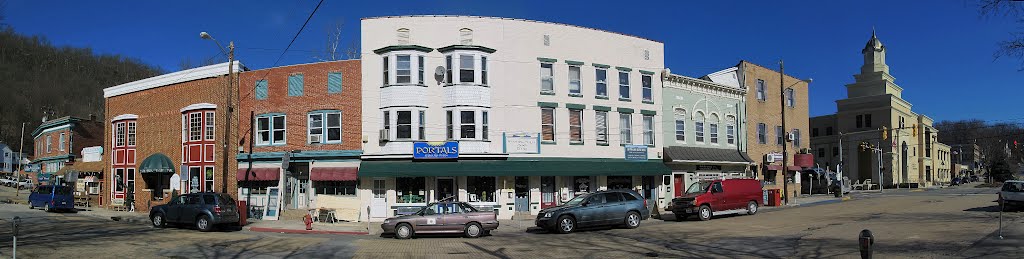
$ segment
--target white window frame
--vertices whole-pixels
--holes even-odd
[[[642,101],[653,102],[653,78],[651,75],[641,74],[642,92]]]
[[[206,111],[203,119],[205,127],[204,133],[203,131],[205,140],[215,140],[215,122],[214,118],[216,117],[214,111]]]
[[[199,141],[203,140],[202,133],[204,127],[202,117],[203,112],[201,111],[187,113],[188,120],[188,141]]]
[[[417,82],[421,85],[425,84],[425,57],[422,55],[417,55],[418,78]]]
[[[618,71],[619,87],[619,98],[627,100],[631,99],[630,91],[629,71]]]
[[[608,111],[595,111],[595,115],[596,141],[597,144],[607,145],[609,141],[608,138],[608,128],[607,119]]]
[[[655,129],[654,116],[652,115],[642,115],[643,139],[645,145],[651,146],[655,145],[655,140],[654,127]]]
[[[569,139],[570,143],[584,143],[584,134],[582,126],[584,120],[583,109],[568,109],[569,111],[568,121],[569,129]],[[577,116],[578,120],[576,124],[573,123],[573,116]],[[578,131],[578,138],[574,138],[573,134]]]
[[[705,128],[704,130],[705,122],[705,117],[702,113],[698,112],[694,119],[695,125],[695,139],[696,143],[701,144],[705,143],[706,140],[705,135]]]
[[[121,121],[123,122],[116,122],[115,125],[114,139],[115,147],[124,147],[126,142],[126,122]],[[46,151],[49,152],[49,150]]]
[[[62,132],[61,132],[59,136],[58,143],[58,150],[61,151],[65,151],[65,143],[66,133]]]
[[[608,96],[607,91],[608,93],[607,82],[607,69],[603,68],[597,68],[595,71],[595,96],[607,98]],[[601,90],[603,86],[603,91]],[[600,75],[603,73],[603,76]]]
[[[582,75],[581,66],[577,65],[569,65],[568,73],[567,73],[569,84],[569,94],[581,95],[582,82],[581,79]]]
[[[416,136],[415,132],[413,118],[414,120],[414,110],[410,110],[406,109],[407,110],[395,110],[394,118],[395,133],[394,134],[396,140],[412,140]],[[409,117],[409,124],[400,124],[399,122],[400,118],[400,114],[404,112],[408,113]],[[399,136],[400,128],[404,126],[408,126],[409,136],[407,137],[403,137]]]
[[[450,140],[454,140],[455,139],[455,135],[454,116],[455,111],[453,110],[446,110],[446,139]]]
[[[419,140],[426,140],[425,131],[425,111],[423,110],[418,110],[418,120],[417,135]]]
[[[337,144],[342,142],[343,137],[342,124],[343,124],[341,111],[315,111],[307,114],[307,144]],[[338,116],[338,126],[330,126],[328,122],[331,115],[335,115]],[[338,139],[333,140],[329,138],[329,131],[336,128],[339,132]],[[320,120],[319,125],[314,124],[313,116],[319,116]],[[312,137],[316,135],[320,135],[320,142],[313,142]],[[320,129],[320,133],[313,133],[313,129]]]
[[[458,54],[459,60],[459,83],[476,83],[476,66],[475,55],[471,54],[463,54]],[[463,76],[463,73],[468,71],[468,72],[473,73],[467,82]],[[465,62],[469,62],[468,64]]]
[[[795,90],[792,88],[787,88],[786,91],[786,105],[789,107],[795,107]]]
[[[632,144],[632,131],[631,126],[632,126],[631,122],[632,114],[630,113],[619,113],[620,123],[620,144],[624,145],[628,145]]]
[[[686,122],[685,117],[686,113],[685,109],[677,108],[674,111],[675,121],[674,119],[675,125],[675,141],[685,143],[686,139]]]
[[[785,132],[782,126],[777,126],[776,129],[776,136],[777,134],[776,141],[776,145],[784,145],[785,141],[786,143],[785,135],[784,137]]]
[[[757,100],[761,101],[765,101],[766,99],[766,85],[765,81],[761,79],[757,79],[756,84],[756,94]]]
[[[52,140],[51,135],[47,135],[46,138],[46,152],[48,153],[52,152]]]
[[[553,78],[554,76],[554,64],[549,62],[541,62],[540,65],[540,77],[541,93],[555,93],[554,82]],[[544,72],[548,72],[547,76]],[[547,68],[544,67],[547,66]]]
[[[480,134],[481,134],[483,140],[487,140],[490,138],[488,137],[489,131],[489,111],[487,110],[482,110],[480,111],[481,117],[481,130]]]
[[[271,115],[263,115],[257,117],[257,126],[256,124],[257,134],[255,146],[264,146],[283,145],[287,143],[287,117],[283,114],[275,114]],[[283,124],[284,128],[279,129],[275,128],[274,123],[277,119],[278,117],[285,122]],[[278,140],[274,139],[274,132],[282,131],[282,139]],[[260,120],[264,119],[267,119],[267,128],[265,129],[260,126]],[[267,133],[267,139],[263,140],[260,133]]]
[[[396,84],[410,84],[413,82],[412,67],[412,55],[406,54],[396,54],[395,57],[395,80]],[[403,62],[405,65],[405,69],[403,69]],[[403,77],[405,77],[405,81],[403,83]],[[407,60],[402,61],[403,58]]]
[[[136,141],[137,134],[136,130],[137,130],[136,121],[127,121],[126,124],[127,131],[126,138],[126,146],[136,146],[137,142]]]
[[[726,129],[727,144],[730,145],[734,145],[736,144],[736,140],[735,136],[736,134],[735,121],[732,116],[727,116]]]
[[[457,114],[459,122],[458,124],[459,128],[459,139],[479,139],[479,121],[477,118],[478,110],[463,110],[459,109]],[[470,114],[471,114],[470,118],[473,118],[473,121],[467,124],[464,120],[463,114],[468,112]],[[473,132],[472,132],[471,136],[466,136],[464,131],[468,128],[471,128]]]

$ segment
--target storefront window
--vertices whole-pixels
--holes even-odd
[[[495,177],[487,177],[471,176],[467,178],[467,189],[470,202],[495,202]]]
[[[575,176],[572,180],[572,184],[571,189],[574,190],[576,196],[588,193],[594,191],[596,188],[594,184],[594,177],[586,176]]]
[[[425,177],[397,177],[396,182],[397,187],[396,189],[398,197],[398,203],[420,203],[425,202],[426,194],[425,181]]]
[[[352,196],[356,195],[356,181],[314,181],[313,184],[316,194],[335,195],[348,196]]]
[[[251,182],[239,181],[240,187],[245,188],[250,188],[253,195],[260,194],[267,194],[267,189],[270,187],[278,187],[279,182],[275,180],[271,181],[249,181]]]
[[[607,176],[608,184],[608,190],[623,189],[632,189],[633,184],[632,183],[632,176]]]

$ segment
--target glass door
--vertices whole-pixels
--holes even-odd
[[[443,200],[449,200],[454,201],[459,199],[456,197],[455,186],[455,182],[453,178],[449,177],[439,177],[437,180],[437,189],[438,195],[437,197],[438,201]]]

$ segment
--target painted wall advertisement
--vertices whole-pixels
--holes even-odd
[[[459,154],[459,147],[458,142],[450,141],[452,142],[415,142],[413,146],[413,159],[457,159]]]

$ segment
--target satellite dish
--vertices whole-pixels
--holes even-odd
[[[442,66],[437,66],[435,69],[435,80],[436,80],[440,83],[446,83],[445,81],[447,72],[446,68]]]
[[[670,69],[666,67],[662,72],[661,74],[663,78],[668,78],[670,76],[671,72],[671,70]]]

